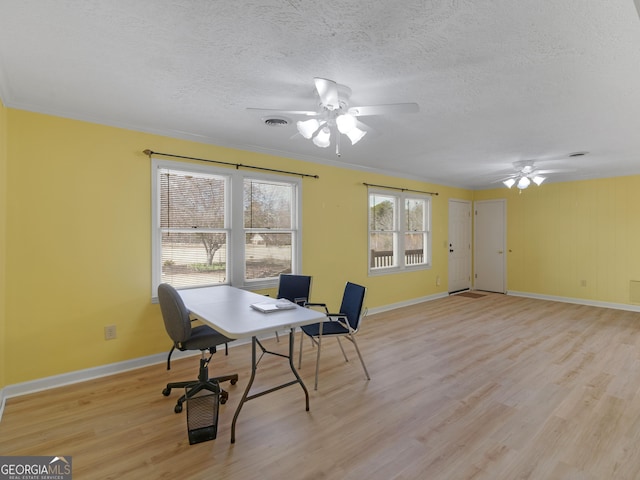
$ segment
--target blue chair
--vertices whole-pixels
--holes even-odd
[[[301,327],[300,351],[299,356],[299,369],[301,366],[304,335],[308,336],[317,347],[317,353],[314,389],[317,390],[322,338],[327,337],[336,337],[346,362],[348,359],[340,341],[341,336],[353,343],[365,373],[366,378],[370,381],[370,377],[359,349],[354,335],[359,331],[362,319],[366,314],[366,309],[363,309],[366,292],[366,288],[348,281],[345,288],[339,313],[330,313],[325,303],[307,303],[307,307],[323,307],[328,319],[322,322]]]
[[[278,290],[276,298],[281,299],[286,299],[303,306],[308,302],[311,288],[311,276],[294,274],[281,274],[279,277],[279,281]],[[279,336],[277,331],[276,334],[276,338],[279,342]]]
[[[311,277],[306,275],[286,274],[281,274],[279,278],[279,283],[277,297],[278,299],[282,298],[287,299],[302,306],[309,301],[311,286]]]

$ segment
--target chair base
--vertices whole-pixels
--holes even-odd
[[[174,408],[174,413],[180,413],[183,409],[182,404],[191,397],[203,390],[207,390],[216,393],[220,392],[220,403],[225,404],[228,398],[228,393],[219,386],[219,383],[228,381],[234,386],[238,380],[238,374],[234,374],[210,378],[208,376],[208,361],[204,359],[200,359],[200,367],[199,378],[195,380],[179,382],[170,382],[162,391],[163,396],[169,396],[173,388],[187,389],[187,392],[178,399]]]

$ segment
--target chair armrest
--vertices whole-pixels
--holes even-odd
[[[328,313],[327,316],[329,320],[330,321],[339,323],[344,327],[350,331],[352,331],[352,329],[350,325],[346,314],[342,313]]]
[[[307,307],[320,307],[324,308],[326,314],[329,315],[329,312],[326,304],[324,303],[315,303],[305,302],[304,306]]]

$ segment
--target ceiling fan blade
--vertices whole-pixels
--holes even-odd
[[[261,112],[269,114],[295,115],[304,116],[317,116],[319,112],[315,111],[308,111],[288,110],[272,109],[258,108],[254,108],[248,107],[247,110],[252,111]]]
[[[336,82],[332,80],[316,77],[314,79],[316,89],[323,106],[328,108],[329,110],[333,110],[339,108],[339,101],[338,90]]]
[[[356,127],[364,131],[371,131],[372,129],[370,126],[358,120],[356,120]]]
[[[533,173],[542,175],[546,174],[559,173],[569,173],[577,171],[574,169],[539,169],[541,170],[536,169]]]
[[[419,105],[416,103],[399,103],[395,104],[389,104],[365,106],[351,107],[348,111],[351,115],[358,116],[368,116],[377,115],[394,114],[415,113],[419,112]]]

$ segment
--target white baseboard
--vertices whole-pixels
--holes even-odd
[[[0,390],[0,421],[4,410],[6,400],[10,398],[33,393],[72,384],[120,373],[148,366],[166,362],[168,353],[166,352],[96,367],[43,378],[21,383],[7,386]],[[193,356],[200,355],[200,352],[175,350],[172,355],[172,360]],[[229,348],[249,342],[249,339],[242,339],[229,344]]]
[[[7,386],[0,390],[0,420],[1,420],[6,400],[10,398],[68,385],[115,374],[159,363],[166,362],[168,352],[163,353],[96,367],[43,378],[17,384]],[[185,352],[175,351],[172,358],[180,358],[197,354],[194,352]]]
[[[578,298],[555,296],[538,294],[526,292],[512,291],[508,291],[507,295],[552,301],[598,307],[616,309],[636,312],[640,312],[640,305],[635,305],[614,303],[589,300]]]
[[[412,299],[405,301],[374,308],[368,309],[368,314],[373,314],[380,313],[392,310],[403,307],[417,304],[442,298],[449,296],[449,294],[445,292],[418,298]]]

